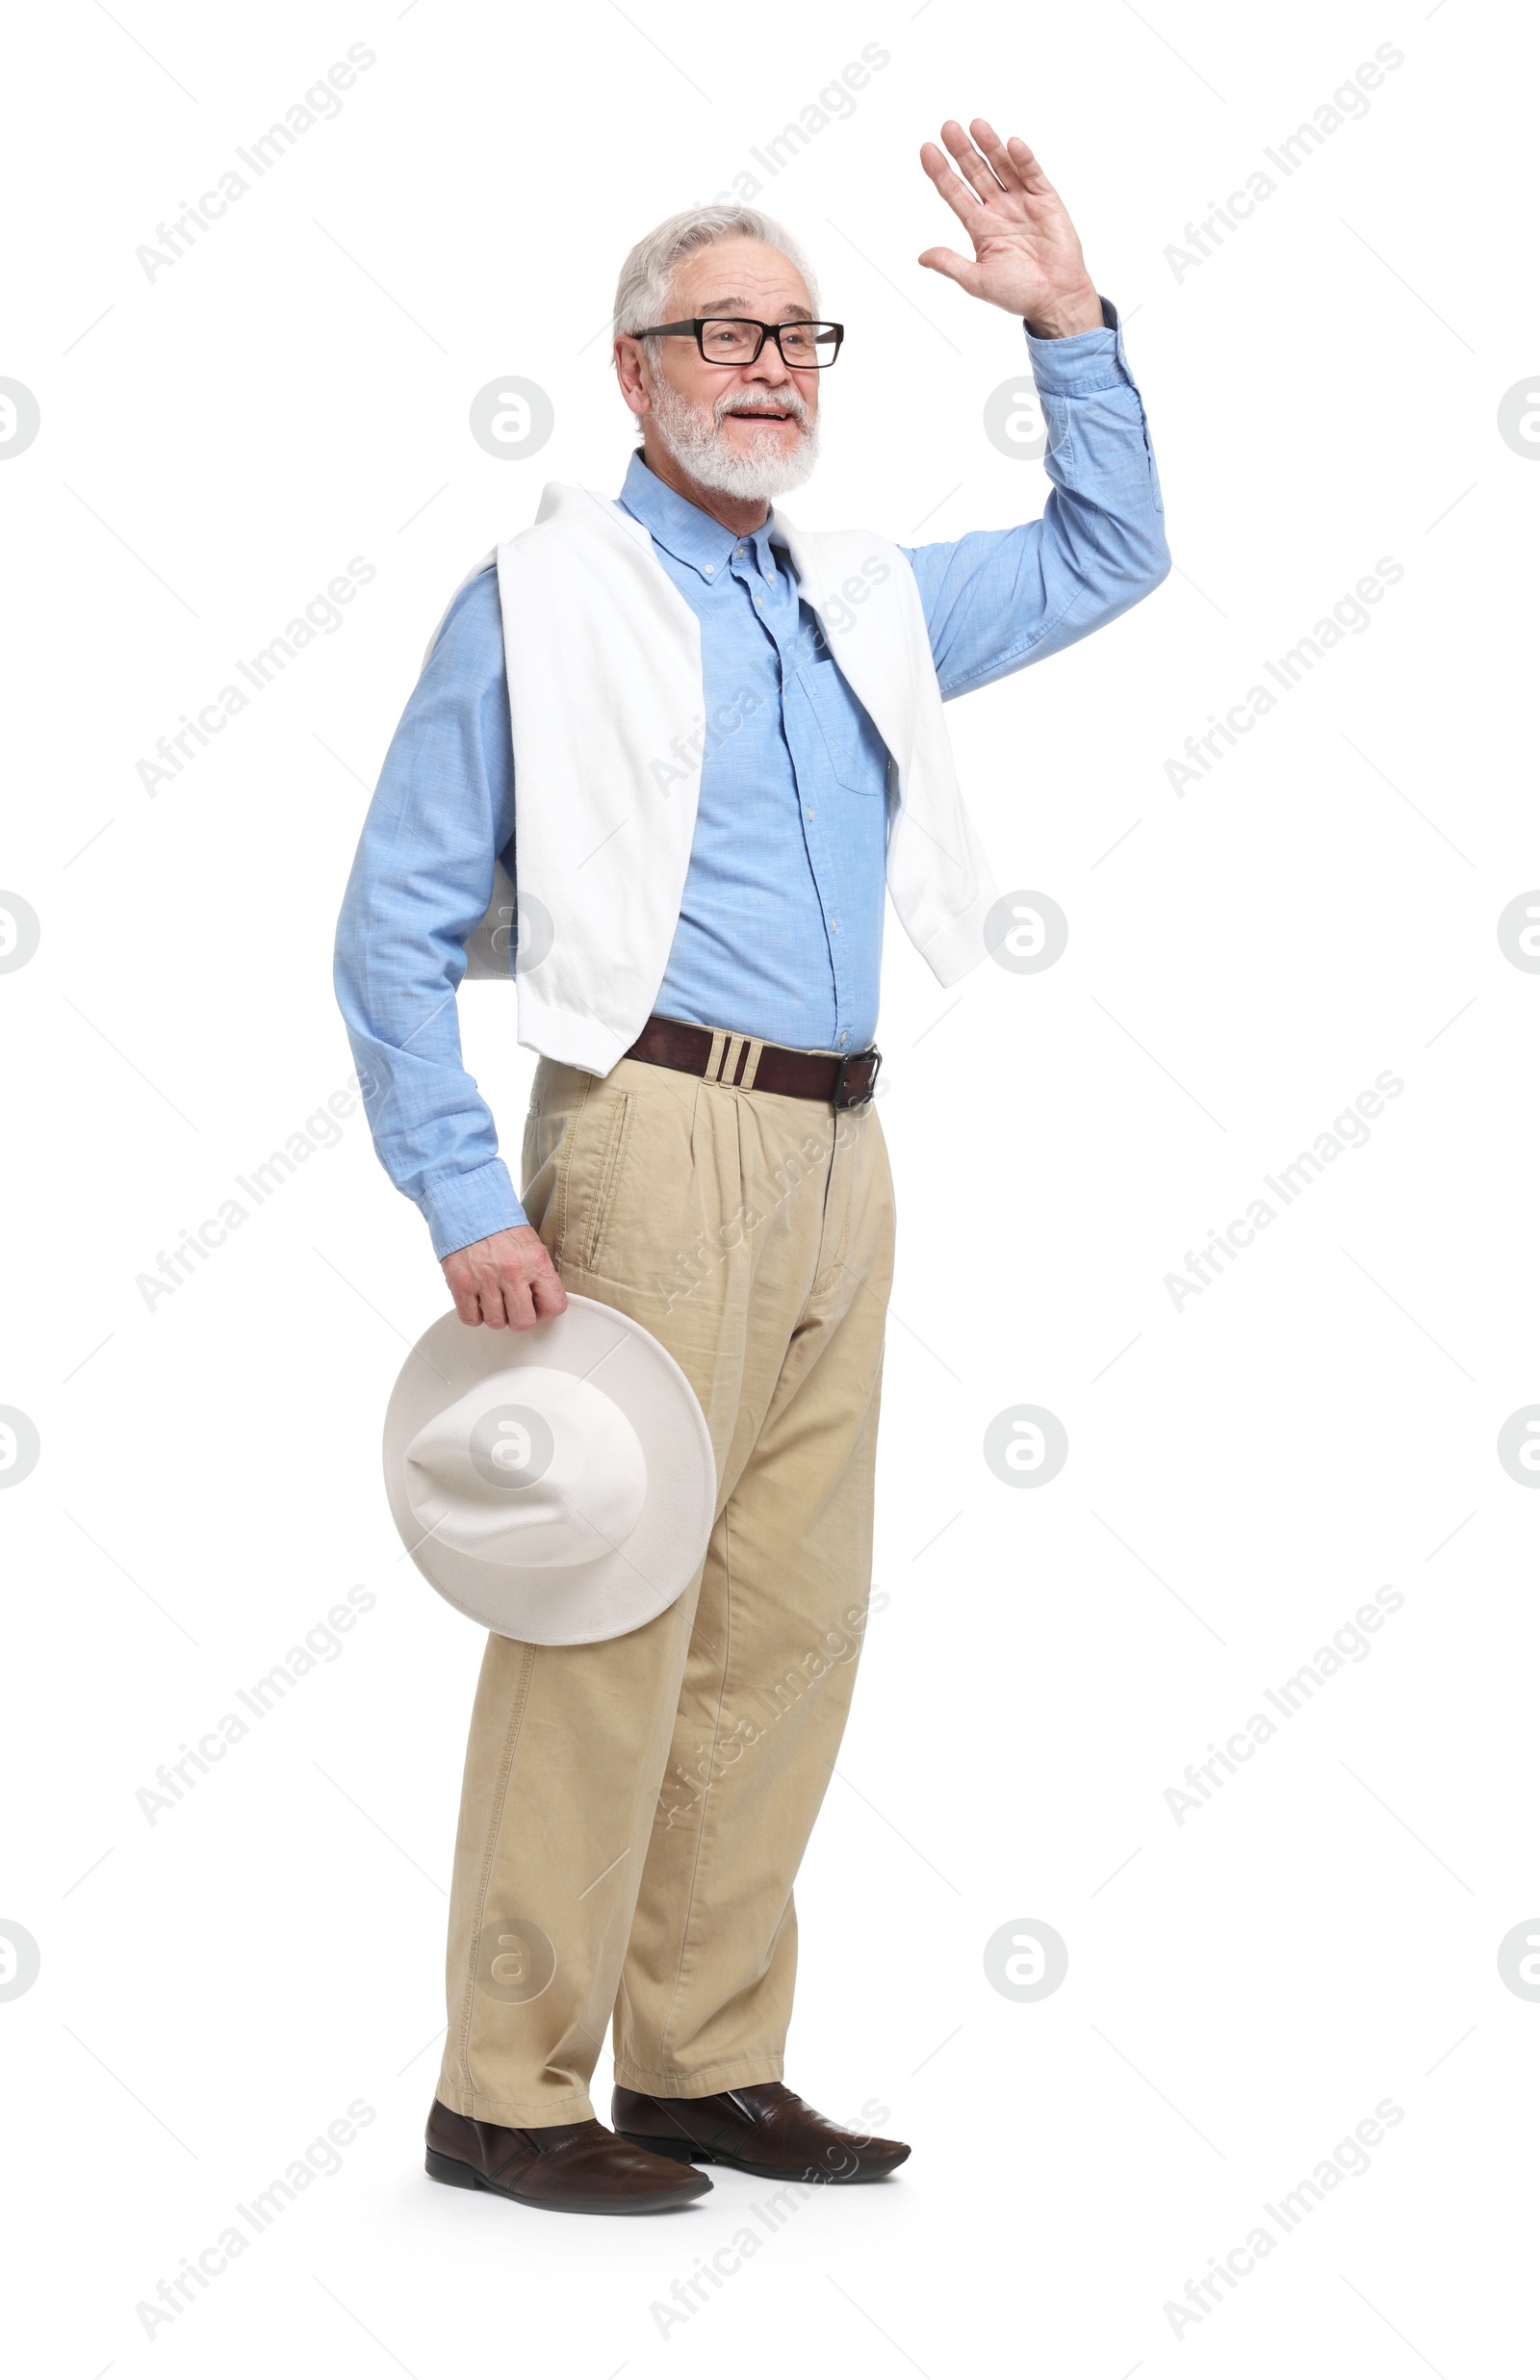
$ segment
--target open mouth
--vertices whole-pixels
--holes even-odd
[[[796,417],[788,411],[779,411],[754,406],[730,408],[725,418],[755,423],[765,422],[776,424],[795,421]]]

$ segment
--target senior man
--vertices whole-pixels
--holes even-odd
[[[770,507],[813,469],[823,380],[842,343],[793,240],[746,205],[676,215],[630,251],[616,293],[614,369],[641,436],[616,501],[549,490],[539,523],[456,592],[394,739],[364,829],[338,933],[337,982],[382,1163],[423,1212],[462,1321],[524,1332],[563,1311],[568,1287],[630,1313],[683,1367],[708,1421],[718,1470],[717,1517],[703,1568],[676,1604],[626,1636],[576,1646],[488,1638],[467,1753],[449,1920],[448,2033],[427,2142],[438,2178],[573,2212],[660,2212],[708,2188],[701,2162],[783,2178],[857,2181],[890,2173],[909,2149],[822,2117],[782,2079],[797,1949],[792,1887],[844,1728],[869,1590],[874,1454],[894,1202],[872,1092],[885,878],[902,922],[944,984],[980,959],[993,889],[956,786],[939,704],[1056,652],[1137,603],[1168,570],[1155,464],[1114,310],[1094,291],[1069,217],[1029,148],[978,119],[919,153],[974,250],[929,249],[919,262],[1022,322],[1047,423],[1051,492],[1040,521],[905,550],[868,533],[803,533]],[[517,887],[519,1039],[538,1051],[519,1202],[460,1048],[453,998],[500,859]],[[552,1978],[532,2000],[492,1986],[484,1946],[514,1917],[552,1945]],[[595,2119],[587,2084],[613,2016],[614,2132]]]

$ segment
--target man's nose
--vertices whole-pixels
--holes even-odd
[[[767,337],[758,357],[751,364],[742,368],[744,376],[753,381],[772,385],[786,385],[789,380],[789,373],[777,343]]]

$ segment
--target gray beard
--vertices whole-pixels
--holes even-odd
[[[746,453],[732,447],[723,431],[717,410],[695,407],[665,382],[654,392],[653,412],[661,440],[674,460],[701,486],[715,493],[752,501],[771,501],[805,484],[818,459],[819,427],[816,415],[802,426],[797,446],[783,453],[770,431],[756,440]]]

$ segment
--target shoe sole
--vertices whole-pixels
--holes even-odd
[[[908,2149],[903,2157],[885,2163],[874,2164],[852,2175],[830,2173],[812,2168],[795,2169],[758,2165],[720,2150],[710,2150],[689,2143],[621,2132],[616,2135],[654,2155],[688,2164],[718,2164],[765,2180],[836,2186],[873,2182],[885,2179],[907,2160]]]
[[[706,2192],[684,2188],[672,2192],[663,2192],[644,2201],[628,2203],[607,2199],[541,2199],[525,2197],[498,2186],[462,2161],[428,2149],[425,2155],[425,2170],[430,2178],[449,2186],[498,2195],[525,2207],[552,2212],[616,2215],[646,2214],[673,2211],[697,2202]]]

